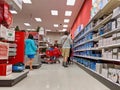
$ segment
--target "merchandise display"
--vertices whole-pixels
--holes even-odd
[[[93,70],[99,74],[106,78],[108,78],[114,82],[112,83],[116,83],[120,84],[119,80],[120,78],[119,74],[120,70],[120,67],[117,67],[116,69],[116,65],[119,65],[120,61],[120,37],[119,39],[120,33],[119,16],[120,8],[119,10],[119,5],[115,4],[117,1],[111,0],[93,0],[93,3],[92,12],[94,11],[93,15],[91,15],[91,21],[78,33],[74,39],[74,60],[75,60],[79,63],[84,65],[84,66],[89,68]],[[112,6],[114,3],[115,5],[113,8]],[[108,8],[108,7],[112,7],[112,8]]]

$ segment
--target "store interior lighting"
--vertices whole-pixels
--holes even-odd
[[[58,27],[58,24],[55,24],[52,26],[57,27]]]
[[[65,26],[65,28],[69,26],[67,25],[63,25],[64,28]]]
[[[71,16],[72,15],[72,11],[65,11],[65,16]]]
[[[68,19],[64,19],[64,23],[69,23],[70,20]]]
[[[24,3],[28,4],[32,4],[32,1],[30,0],[23,0]]]
[[[17,14],[17,11],[13,10],[11,10],[9,11],[13,14]]]
[[[66,5],[70,6],[74,6],[75,4],[75,0],[67,0],[67,4]]]
[[[58,10],[51,10],[51,15],[58,15]]]
[[[42,19],[40,18],[36,18],[34,19],[38,22],[42,22]]]
[[[24,23],[25,26],[32,26],[28,23]]]

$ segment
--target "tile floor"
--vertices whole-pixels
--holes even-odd
[[[62,67],[61,64],[43,64],[41,68],[34,70],[29,72],[28,77],[21,81],[19,83],[12,87],[0,87],[0,90],[111,90],[105,86],[101,83],[88,74],[77,66],[75,64],[71,65],[67,68]]]

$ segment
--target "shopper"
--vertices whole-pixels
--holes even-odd
[[[56,39],[54,42],[54,47],[58,47],[58,41]]]
[[[66,31],[65,31],[63,36],[61,38],[62,49],[63,63],[64,68],[65,67],[69,67],[67,65],[67,61],[69,56],[70,48],[71,42],[72,44],[71,35],[68,35],[70,34]]]
[[[25,53],[29,59],[25,64],[25,66],[28,65],[30,66],[30,70],[34,69],[32,68],[32,64],[34,59],[34,57],[37,51],[37,47],[33,38],[33,35],[31,34],[29,34],[28,39],[25,40]]]

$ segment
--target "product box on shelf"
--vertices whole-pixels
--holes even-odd
[[[115,19],[112,23],[112,29],[113,31],[116,27],[117,29],[117,21]]]
[[[113,18],[119,15],[120,13],[120,7],[118,7],[113,10],[113,14],[112,18]]]
[[[102,76],[104,76],[106,79],[108,76],[108,69],[104,68],[102,68],[102,74],[101,72]]]
[[[120,17],[118,18],[117,19],[117,28],[120,28]],[[120,14],[120,11],[119,12]]]
[[[96,72],[98,72],[100,74],[102,71],[103,64],[101,63],[96,63]]]
[[[0,64],[0,76],[4,76],[8,75],[12,73],[12,64]]]
[[[109,68],[108,73],[108,78],[110,79],[115,83],[119,83],[120,85],[120,70],[118,69],[113,68]]]

